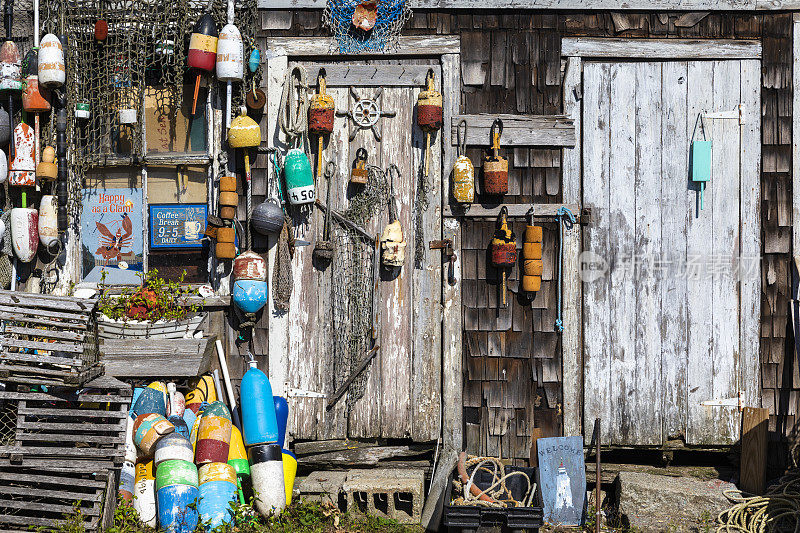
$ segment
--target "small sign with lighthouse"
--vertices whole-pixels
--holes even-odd
[[[585,466],[583,450],[583,441],[580,436],[566,437],[543,438],[537,439],[539,470],[545,522],[551,525],[574,526],[583,524],[586,501],[586,487]]]

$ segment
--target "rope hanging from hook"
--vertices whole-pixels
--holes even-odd
[[[288,145],[292,147],[301,147],[304,143],[304,137],[307,132],[308,109],[309,105],[307,75],[305,68],[301,66],[296,66],[287,72],[283,87],[279,113],[281,131],[286,135]]]

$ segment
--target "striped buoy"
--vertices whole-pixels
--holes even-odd
[[[236,472],[239,502],[243,505],[247,500],[245,494],[245,490],[250,484],[250,467],[240,430],[236,426],[232,426],[231,439],[229,449],[228,464],[232,466]]]
[[[157,519],[157,511],[155,499],[155,479],[153,471],[153,461],[141,461],[136,464],[135,490],[134,495],[133,506],[139,516],[140,521],[151,527],[156,527]]]
[[[185,407],[192,410],[197,415],[201,405],[204,401],[210,403],[217,400],[217,395],[214,387],[213,378],[209,375],[203,375],[200,379],[195,388],[185,395]]]
[[[164,395],[161,391],[149,386],[142,390],[131,411],[137,416],[145,414],[156,413],[166,418],[167,413],[164,399]]]
[[[287,506],[291,504],[295,479],[298,466],[296,456],[288,450],[284,449],[282,451],[282,456],[284,480],[286,504]]]
[[[216,462],[227,463],[232,424],[230,412],[224,403],[218,401],[210,404],[205,410],[200,420],[197,436],[197,442],[195,456],[195,461],[198,466],[208,463]]]
[[[236,499],[236,473],[233,467],[226,463],[213,462],[204,465],[199,468],[199,487],[200,499],[197,507],[201,518],[204,523],[209,523],[209,528],[214,529],[223,525],[230,523],[233,517],[229,504]]]
[[[65,66],[63,49],[62,44],[58,38],[52,34],[46,34],[41,40],[38,55],[38,73],[39,83],[46,87],[58,87],[65,84]]]
[[[120,480],[118,490],[119,497],[125,501],[132,501],[135,488],[135,468],[134,463],[124,460],[120,472]]]
[[[284,482],[284,476],[281,447],[276,444],[266,444],[249,447],[248,452],[248,458],[250,463],[251,477],[255,501],[256,510],[265,517],[274,514],[278,514],[286,507],[286,496]]]
[[[138,416],[134,424],[133,430],[134,436],[134,442],[145,457],[150,457],[156,444],[160,438],[174,431],[174,426],[165,419],[162,415],[151,413]]]
[[[166,460],[183,460],[191,462],[194,460],[194,453],[189,439],[178,433],[174,432],[160,439],[156,444],[154,450],[155,466],[157,467]]]
[[[158,521],[162,529],[172,533],[189,533],[194,531],[198,523],[198,515],[196,507],[199,496],[197,467],[191,462],[179,460],[170,460],[160,464],[156,470],[156,496],[158,511]]]
[[[190,438],[190,432],[188,427],[184,419],[179,416],[172,415],[168,417],[168,422],[172,423],[175,428],[175,433],[184,436],[188,441]]]
[[[221,81],[242,81],[244,73],[243,44],[241,35],[237,27],[232,24],[226,24],[219,34],[216,58],[216,72],[217,78]]]

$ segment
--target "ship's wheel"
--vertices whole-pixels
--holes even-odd
[[[380,99],[382,95],[383,89],[379,88],[373,98],[360,97],[355,91],[353,87],[350,87],[350,91],[355,101],[352,109],[346,112],[337,111],[338,116],[347,116],[351,121],[349,140],[353,141],[358,131],[366,129],[371,129],[378,143],[382,141],[382,118],[387,117],[391,118],[395,116],[397,112],[391,111],[386,111],[381,108]]]

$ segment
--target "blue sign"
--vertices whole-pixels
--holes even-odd
[[[536,441],[538,453],[539,470],[545,522],[551,525],[572,526],[582,525],[585,506],[586,488],[585,465],[583,451],[583,439],[579,436],[566,437],[540,438]]]
[[[207,206],[203,204],[163,204],[163,205],[149,205],[150,223],[150,249],[169,248],[201,248],[207,221]]]

